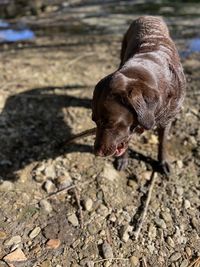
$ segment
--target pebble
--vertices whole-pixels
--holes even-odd
[[[3,259],[5,261],[9,263],[10,262],[19,262],[26,261],[27,259],[25,255],[21,249],[19,248],[16,249],[16,250],[6,255]]]
[[[102,243],[102,250],[104,259],[114,258],[113,257],[113,253],[112,248],[108,242],[107,241],[104,241],[103,245]]]
[[[5,241],[4,244],[6,246],[11,246],[21,243],[22,239],[21,241],[21,236],[17,235],[18,236],[14,236],[10,239]]]
[[[155,221],[156,225],[161,228],[164,229],[168,228],[166,226],[166,225],[165,221],[163,219],[157,218]]]
[[[130,236],[129,233],[133,231],[133,227],[129,225],[126,225],[122,227],[121,233],[121,237],[122,241],[127,242],[128,241]]]
[[[109,210],[105,205],[101,204],[100,205],[98,209],[97,208],[97,213],[103,216],[104,217],[105,217],[109,214]]]
[[[186,247],[185,250],[189,258],[190,256],[191,258],[192,252],[190,248],[191,247]]]
[[[118,172],[114,169],[113,165],[112,165],[109,163],[105,163],[105,166],[101,175],[102,176],[105,178],[107,178],[109,180],[114,182],[115,181],[119,179],[120,178],[119,173],[120,172]]]
[[[69,174],[69,173],[64,174],[66,175],[60,176],[56,179],[56,182],[58,189],[63,189],[68,187],[72,185],[72,179]]]
[[[46,245],[47,249],[56,249],[61,245],[61,241],[58,239],[51,239],[47,241]]]
[[[181,258],[181,253],[177,252],[176,252],[172,254],[170,258],[171,261],[174,262]]]
[[[138,186],[137,182],[131,179],[129,179],[128,182],[128,186],[129,186],[134,190],[136,190]]]
[[[47,180],[44,185],[44,188],[47,193],[52,193],[56,191],[56,187],[54,183],[50,180]]]
[[[149,144],[154,144],[152,145],[156,144],[154,145],[158,144],[158,137],[156,135],[152,134],[151,135],[148,141]]]
[[[183,161],[181,160],[177,160],[177,165],[179,169],[182,169],[183,167]]]
[[[173,249],[175,246],[175,244],[173,240],[170,236],[168,236],[166,241],[168,245],[172,247]]]
[[[1,231],[0,232],[0,240],[2,240],[6,238],[7,236],[7,234],[5,232]]]
[[[69,222],[74,226],[75,226],[75,227],[79,225],[79,222],[77,217],[74,213],[72,214],[67,217]]]
[[[91,198],[87,198],[86,200],[85,198],[83,205],[84,203],[84,206],[85,210],[90,211],[92,210],[93,204],[93,200]]]
[[[150,180],[152,173],[151,171],[146,171],[141,174],[141,175],[144,180]]]
[[[46,177],[48,178],[55,179],[56,175],[55,167],[52,165],[50,165],[46,167],[44,171]]]
[[[35,227],[29,234],[30,239],[33,239],[38,236],[41,231],[41,228],[39,227]]]
[[[148,231],[148,235],[150,239],[155,239],[155,238],[157,235],[157,231],[156,227],[152,224],[150,224]]]
[[[0,184],[0,191],[12,191],[14,188],[14,186],[12,182],[8,181],[2,181],[4,182]]]
[[[52,266],[50,260],[45,260],[45,261],[41,263],[40,267],[51,267]]]
[[[41,200],[39,204],[40,204],[40,207],[48,213],[51,213],[53,209],[49,201],[45,199]]]
[[[90,260],[86,262],[86,266],[89,267],[94,267],[94,262]]]
[[[166,223],[168,222],[172,222],[172,218],[170,213],[165,211],[161,213],[162,218],[163,218]]]
[[[176,189],[177,194],[180,196],[182,196],[184,191],[182,187],[181,186],[177,186]]]
[[[184,205],[185,209],[189,209],[191,206],[190,201],[186,199],[184,201]]]
[[[139,261],[138,257],[137,257],[133,255],[134,256],[130,257],[130,261],[131,267],[137,267],[139,265]]]
[[[180,267],[188,267],[189,263],[187,259],[184,259],[181,263]]]
[[[39,174],[35,176],[34,179],[35,181],[39,183],[43,183],[46,179],[46,175],[45,177],[43,174]]]

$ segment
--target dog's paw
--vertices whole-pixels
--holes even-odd
[[[119,171],[121,171],[125,170],[128,165],[128,158],[124,157],[119,157],[115,159],[114,164],[115,168]]]
[[[163,161],[159,163],[159,169],[161,173],[167,175],[165,176],[169,176],[171,173],[171,166],[170,165],[167,161]]]

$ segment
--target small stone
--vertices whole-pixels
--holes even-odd
[[[1,231],[0,232],[0,240],[2,240],[6,238],[7,236],[7,234],[5,232]]]
[[[152,224],[150,224],[148,231],[148,235],[150,239],[155,239],[155,238],[157,235],[157,231],[156,227]]]
[[[74,213],[68,216],[68,220],[72,225],[76,227],[77,226],[79,225],[79,222],[77,217]]]
[[[166,241],[168,245],[172,247],[173,249],[175,246],[175,244],[173,240],[170,236],[168,236]]]
[[[55,168],[53,165],[50,165],[46,167],[44,171],[46,177],[48,178],[55,179],[56,175]]]
[[[90,260],[86,262],[86,266],[89,267],[94,267],[94,262]]]
[[[152,134],[151,135],[148,141],[149,144],[154,144],[152,145],[156,144],[154,145],[158,144],[158,137],[156,135]]]
[[[56,249],[61,245],[61,241],[58,239],[49,239],[51,240],[47,241],[46,245],[47,249]]]
[[[33,239],[38,236],[41,231],[41,228],[39,227],[37,227],[33,229],[29,234],[30,239]]]
[[[129,225],[126,225],[122,227],[121,233],[121,237],[122,241],[127,242],[128,241],[130,237],[129,233],[133,231],[133,227]]]
[[[185,209],[189,209],[191,206],[190,201],[186,199],[184,201],[184,205]]]
[[[56,179],[56,183],[59,190],[60,189],[66,188],[72,185],[72,179],[69,174],[69,173],[66,172],[66,174],[62,176],[60,176]]]
[[[181,160],[177,160],[177,165],[179,169],[182,169],[183,167],[183,161]]]
[[[87,211],[91,211],[93,206],[93,200],[91,198],[87,198],[86,200],[85,198],[83,205],[84,203],[84,207]]]
[[[170,258],[171,261],[174,262],[181,258],[181,253],[177,252],[176,252],[172,254]]]
[[[4,182],[0,184],[0,191],[12,191],[14,188],[14,186],[12,182],[8,181],[2,181]]]
[[[191,247],[186,247],[185,250],[189,258],[190,256],[191,258],[192,252],[190,248]]]
[[[129,179],[128,182],[128,186],[129,186],[134,189],[132,190],[135,190],[138,186],[137,182],[131,179]]]
[[[104,241],[103,245],[102,243],[102,250],[104,259],[114,258],[113,257],[113,253],[112,248],[108,242],[107,241]]]
[[[5,241],[4,244],[6,246],[11,246],[21,243],[21,236],[17,235],[18,236],[14,236],[10,239]]]
[[[138,257],[137,257],[133,255],[134,256],[130,257],[130,261],[131,267],[137,267],[139,265],[139,261]]]
[[[19,248],[16,249],[16,250],[10,253],[3,258],[3,260],[9,263],[12,262],[19,262],[26,261],[27,259],[25,255],[21,249]]]
[[[88,228],[88,231],[90,235],[95,235],[98,231],[98,230],[95,224],[94,223],[90,223],[87,228]]]
[[[111,181],[115,181],[119,179],[120,178],[119,173],[120,172],[118,172],[114,169],[113,165],[112,165],[109,163],[105,163],[105,166],[101,175],[102,177],[106,178]]]
[[[164,229],[168,228],[166,226],[166,225],[165,221],[163,219],[157,218],[155,221],[156,225],[161,228]]]
[[[165,211],[161,213],[162,218],[163,218],[166,223],[168,222],[172,222],[172,218],[170,213]]]
[[[41,263],[40,267],[51,267],[52,265],[51,266],[51,261],[49,260],[45,260],[45,261]]]
[[[42,200],[41,200],[39,204],[40,204],[40,207],[48,213],[51,213],[53,209],[51,205],[48,200],[44,199]]]
[[[109,210],[108,209],[105,205],[101,204],[100,205],[98,209],[97,208],[97,213],[103,216],[104,217],[105,217],[109,214]]]
[[[186,259],[184,259],[181,263],[180,267],[188,267],[189,263],[190,262]]]
[[[150,171],[146,171],[141,174],[141,175],[144,180],[150,180],[151,176],[152,176],[152,172]]]
[[[181,186],[177,186],[176,189],[177,194],[180,196],[182,196],[184,191],[182,187]]]
[[[46,176],[42,175],[44,174],[39,174],[35,176],[34,175],[34,180],[39,183],[42,183],[46,180]]]
[[[44,185],[44,188],[47,193],[52,193],[56,191],[56,187],[54,183],[50,180],[47,180]]]

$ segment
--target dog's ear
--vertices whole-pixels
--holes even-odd
[[[137,119],[140,125],[146,129],[148,130],[152,128],[155,124],[155,110],[157,106],[159,100],[159,96],[158,92],[154,89],[149,87],[149,86],[144,83],[140,81],[136,81],[138,82],[133,82],[129,83],[126,89],[128,101],[131,106],[132,107],[133,107],[137,115]]]

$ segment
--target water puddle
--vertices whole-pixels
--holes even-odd
[[[25,26],[19,25],[12,25],[4,21],[0,20],[0,43],[16,42],[20,41],[31,40],[35,38],[35,35],[33,31],[29,29]]]

